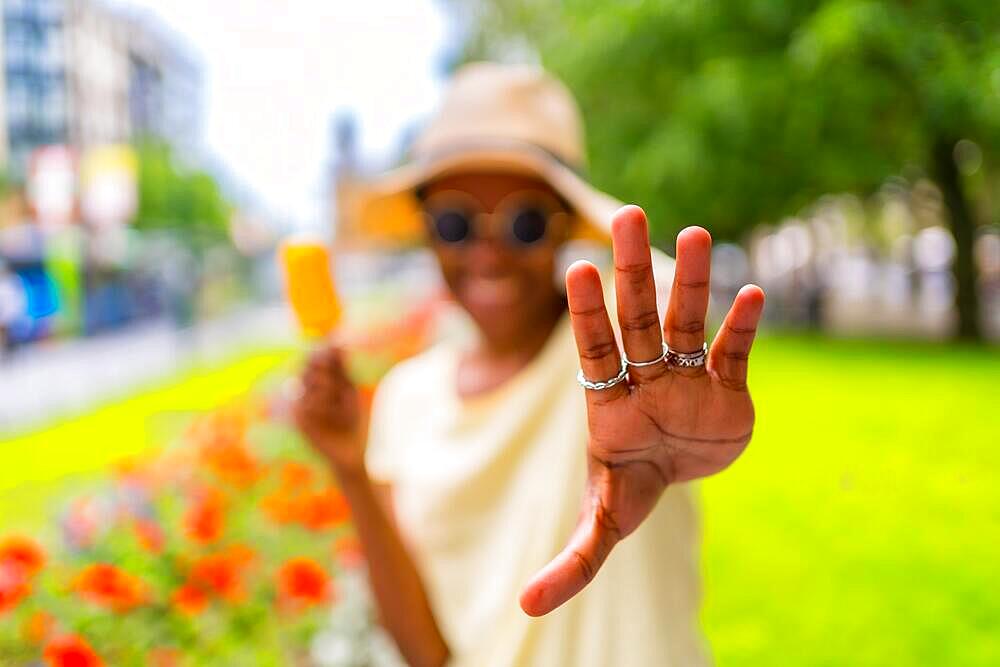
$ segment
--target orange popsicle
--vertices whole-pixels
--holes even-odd
[[[283,243],[280,252],[280,258],[284,269],[286,293],[290,304],[304,334],[311,337],[318,337],[328,335],[340,321],[342,310],[332,277],[330,254],[325,244],[317,240],[291,239]]]

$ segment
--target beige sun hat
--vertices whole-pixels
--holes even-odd
[[[581,175],[586,165],[583,126],[580,111],[567,87],[539,67],[527,65],[506,65],[482,62],[465,65],[453,75],[440,107],[414,141],[410,162],[373,180],[357,184],[351,226],[370,239],[408,243],[422,238],[423,228],[414,191],[419,186],[445,174],[468,171],[511,171],[539,176],[564,197],[584,224],[577,225],[575,237],[609,239],[611,216],[622,203],[590,186]]]

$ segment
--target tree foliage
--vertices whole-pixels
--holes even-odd
[[[752,225],[795,212],[828,191],[871,192],[890,176],[901,173],[927,175],[946,187],[964,187],[950,156],[957,140],[968,139],[980,146],[984,168],[1000,161],[1000,17],[996,3],[976,0],[635,0],[617,1],[575,0],[453,0],[473,16],[463,58],[507,58],[528,48],[576,94],[587,122],[592,181],[623,199],[642,203],[661,242],[685,225],[701,224],[720,237],[737,237]],[[971,265],[971,234],[956,229],[960,261]],[[964,215],[954,207],[955,197],[968,203],[966,190],[944,194],[952,217]],[[959,275],[960,291],[968,289],[968,280]],[[956,220],[969,227],[974,220]]]
[[[231,209],[213,178],[203,171],[184,169],[178,164],[167,144],[155,142],[144,142],[138,146],[139,164],[139,203],[135,226],[140,229],[173,231],[191,246],[198,247],[206,243],[217,242],[226,237]]]

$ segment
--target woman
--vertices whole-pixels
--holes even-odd
[[[413,196],[421,207],[423,228],[450,291],[476,328],[472,340],[443,343],[393,369],[378,388],[369,424],[364,422],[337,348],[324,349],[311,357],[303,376],[305,391],[296,408],[297,423],[316,449],[328,459],[350,503],[383,623],[411,665],[702,665],[705,661],[697,630],[697,523],[687,482],[720,471],[740,454],[750,439],[755,414],[746,387],[747,358],[764,300],[760,289],[749,285],[740,292],[709,352],[704,347],[704,322],[709,295],[710,235],[701,228],[686,228],[677,238],[677,262],[663,325],[655,291],[671,281],[654,275],[644,213],[592,190],[573,169],[582,166],[583,143],[578,111],[565,88],[536,68],[475,64],[456,73],[441,109],[415,143],[413,162],[382,181],[378,197]],[[600,273],[591,263],[575,262],[565,274],[565,294],[553,279],[560,249],[569,238],[603,236],[613,242],[615,296],[622,349],[606,309]]]

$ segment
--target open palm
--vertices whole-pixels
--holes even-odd
[[[653,509],[666,486],[707,476],[724,469],[738,457],[750,440],[755,415],[746,383],[748,357],[765,298],[762,291],[754,285],[741,289],[710,349],[704,366],[684,367],[668,361],[629,368],[628,380],[603,390],[586,389],[590,438],[587,446],[588,476],[580,522],[565,549],[534,577],[521,594],[521,607],[531,615],[546,614],[573,596],[591,581],[615,544],[633,531]],[[678,235],[676,267],[666,317],[662,326],[657,308],[646,217],[640,208],[628,205],[617,212],[612,224],[618,317],[625,357],[634,362],[654,360],[662,355],[664,339],[673,352],[690,353],[702,350],[709,293],[711,237],[705,229],[690,226]],[[571,319],[584,375],[593,381],[614,378],[621,368],[622,358],[605,305],[598,269],[586,262],[577,262],[568,270],[566,280]]]

